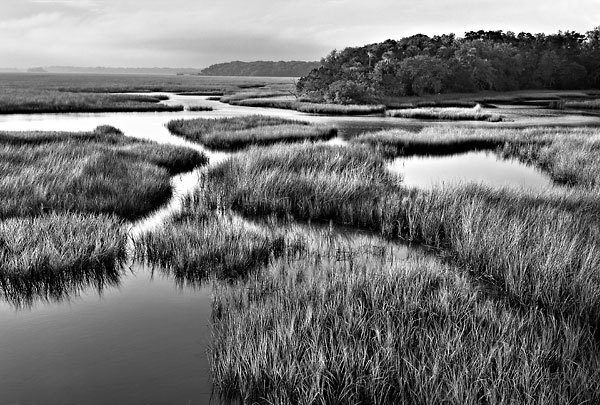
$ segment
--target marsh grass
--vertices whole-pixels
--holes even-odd
[[[494,150],[504,145],[509,139],[501,134],[495,135],[489,132],[488,136],[483,136],[468,130],[458,132],[451,136],[436,132],[430,128],[426,128],[417,133],[400,129],[385,130],[377,132],[365,133],[351,139],[351,143],[356,144],[369,145],[385,156],[394,157],[398,156],[431,155],[447,155],[482,150]]]
[[[600,283],[595,270],[600,264],[600,243],[594,209],[574,211],[573,204],[577,205],[577,196],[571,197],[571,204],[560,202],[570,200],[557,198],[547,203],[529,204],[526,200],[513,204],[519,197],[509,194],[493,199],[483,187],[435,189],[429,192],[403,190],[400,179],[386,172],[384,160],[363,147],[337,147],[322,145],[300,145],[286,148],[279,146],[266,149],[253,149],[210,170],[209,177],[216,184],[227,184],[218,192],[211,193],[219,204],[250,216],[276,215],[285,218],[324,220],[372,229],[389,238],[397,238],[432,247],[477,277],[486,278],[519,305],[533,305],[579,317],[594,327],[600,326]]]
[[[184,148],[160,145],[125,137],[119,130],[109,126],[102,126],[89,133],[7,132],[0,133],[0,295],[15,306],[27,306],[38,300],[61,300],[77,294],[91,285],[101,291],[105,286],[118,284],[126,254],[127,239],[123,219],[134,219],[147,214],[171,197],[170,175],[191,169],[207,162],[206,155]]]
[[[52,213],[34,218],[15,218],[0,220],[0,295],[14,305],[27,306],[38,300],[60,300],[78,292],[91,284],[101,291],[105,286],[117,284],[121,273],[120,269],[126,258],[126,236],[120,220],[113,216],[69,213]]]
[[[245,403],[540,403],[593,403],[600,400],[600,356],[598,337],[600,326],[600,235],[597,193],[590,187],[533,195],[507,190],[493,190],[478,186],[438,188],[429,191],[405,190],[400,178],[387,171],[386,161],[369,146],[351,143],[348,147],[306,143],[299,145],[252,147],[207,170],[196,193],[184,203],[184,210],[161,230],[135,241],[143,260],[164,267],[181,283],[200,283],[212,278],[217,280],[213,304],[213,341],[210,352],[214,381],[224,396]],[[388,133],[409,142],[463,142],[490,139],[499,143],[551,147],[558,137],[573,151],[594,152],[594,131],[538,128],[524,131],[507,130],[429,129],[420,134]],[[328,221],[377,232],[384,240],[371,236],[356,244],[326,232],[309,234],[290,225],[272,227],[235,216],[237,212],[249,218],[277,217],[285,223],[295,220]],[[394,247],[399,240],[423,246],[440,257],[400,253]]]
[[[0,137],[1,174],[0,185],[0,218],[23,216],[34,216],[53,211],[115,214],[126,219],[134,219],[146,214],[166,201],[171,195],[170,175],[191,169],[206,163],[208,158],[198,152],[179,147],[165,146],[126,138],[106,127],[91,133],[70,134],[66,133],[3,133]]]
[[[195,106],[191,106],[187,107],[187,110],[190,111],[212,111],[214,110],[213,107],[207,106],[202,106],[199,105]]]
[[[295,107],[296,111],[313,114],[334,115],[364,115],[381,114],[385,113],[386,107],[383,105],[354,105],[350,104],[346,105],[336,104],[327,104],[303,102],[299,102]]]
[[[238,150],[253,145],[268,145],[278,143],[286,143],[323,140],[331,139],[337,135],[337,130],[330,127],[313,126],[306,122],[263,116],[247,116],[241,117],[212,119],[174,120],[167,124],[168,129],[173,133],[184,137],[190,140],[201,143],[209,148],[225,150]]]
[[[468,121],[479,121],[498,122],[502,121],[502,117],[498,114],[487,113],[475,108],[471,109],[467,108],[414,108],[408,109],[390,110],[386,112],[387,116],[398,118],[434,120]]]
[[[220,101],[224,103],[230,103],[239,101],[244,100],[253,99],[268,98],[284,96],[288,96],[290,94],[285,92],[275,91],[268,91],[262,90],[264,91],[244,92],[227,95],[221,97]]]
[[[264,98],[235,99],[223,101],[233,105],[250,107],[273,108],[294,110],[305,113],[329,115],[362,115],[381,114],[385,112],[385,106],[381,105],[349,105],[318,103],[299,101],[294,98],[287,97],[273,98],[264,96]]]
[[[206,194],[185,199],[181,212],[169,219],[161,228],[150,233],[143,234],[134,239],[135,258],[140,260],[174,277],[179,285],[201,285],[210,280],[231,280],[245,278],[251,273],[267,265],[271,259],[282,254],[286,241],[286,235],[279,230],[262,228],[245,220],[238,215],[228,210],[218,209]],[[211,193],[210,186],[206,185],[200,189],[205,193]]]
[[[101,112],[150,112],[181,111],[185,108],[181,105],[173,106],[160,104],[164,97],[156,96],[136,95],[122,94],[124,95],[89,93],[69,93],[49,90],[37,91],[26,89],[21,89],[0,94],[0,114],[23,114],[56,113]]]
[[[202,138],[202,143],[206,146],[213,149],[232,150],[236,150],[244,148],[250,145],[264,146],[279,143],[293,143],[309,141],[329,140],[337,135],[337,131],[335,128],[298,124],[285,124],[273,126],[264,126],[246,129],[230,132],[225,131],[219,132],[211,132]]]
[[[356,225],[372,226],[379,213],[373,210],[375,202],[392,192],[401,190],[398,178],[386,170],[385,161],[366,147],[356,147],[350,148],[316,144],[286,145],[277,145],[267,148],[251,148],[243,154],[234,157],[209,170],[209,182],[214,185],[210,194],[226,208],[232,208],[250,216],[261,216],[273,214],[283,217],[293,216],[302,219],[314,219],[329,220]],[[227,187],[218,188],[218,184],[227,184]],[[358,212],[364,209],[369,212]]]
[[[579,403],[597,401],[600,386],[598,344],[589,328],[568,317],[555,316],[533,308],[516,309],[505,301],[488,299],[456,269],[431,258],[414,257],[399,261],[385,248],[368,252],[346,249],[342,258],[339,246],[326,246],[300,258],[285,256],[271,264],[267,270],[247,281],[219,286],[213,298],[213,339],[210,356],[214,379],[224,397],[246,403],[308,404],[319,403],[353,404],[358,403],[444,403],[467,404],[492,403]]]
[[[535,164],[548,172],[554,181],[562,184],[596,190],[600,189],[600,138],[596,134],[589,136],[569,137],[571,138],[557,136],[552,142],[540,143],[520,143],[506,144],[501,153],[506,157],[515,157],[530,164]]]
[[[400,103],[394,106],[388,105],[388,109],[403,109],[426,108],[471,108],[476,107],[479,103],[473,100],[454,100],[450,99],[446,100],[442,99],[438,100],[417,100],[410,102]],[[496,108],[492,105],[486,103],[485,108]]]
[[[250,107],[273,108],[295,110],[297,106],[298,102],[294,99],[270,98],[254,98],[252,99],[246,99],[233,101],[229,101],[229,104],[233,105]]]
[[[600,110],[600,99],[594,99],[590,100],[563,100],[553,101],[549,103],[549,107],[551,108],[563,110],[564,109],[571,109],[594,110]]]
[[[224,95],[224,93],[220,91],[189,91],[187,92],[181,92],[177,93],[177,95],[184,96],[204,96],[215,97],[218,99]]]

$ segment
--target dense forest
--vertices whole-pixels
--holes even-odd
[[[482,30],[467,32],[463,38],[458,38],[453,34],[430,37],[420,34],[398,40],[391,40],[359,47],[350,47],[340,51],[335,50],[322,60],[320,66],[298,81],[297,88],[299,94],[316,100],[339,103],[366,103],[391,97],[418,96],[443,93],[537,89],[567,89],[600,88],[600,26],[584,34],[572,31],[559,32],[551,35]]]
[[[233,62],[214,64],[202,70],[202,74],[206,75],[227,76],[252,76],[275,77],[299,77],[307,75],[311,70],[320,67],[320,62],[290,61],[259,61],[249,62],[233,61]]]

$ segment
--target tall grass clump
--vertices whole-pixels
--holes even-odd
[[[128,94],[121,95],[111,94],[62,92],[54,90],[40,90],[20,88],[0,95],[0,114],[24,114],[57,113],[104,112],[152,112],[181,111],[185,108],[180,105],[168,105],[160,103],[165,97]]]
[[[385,156],[395,157],[400,156],[427,155],[449,155],[480,150],[494,150],[504,145],[507,140],[504,136],[494,136],[494,134],[484,137],[474,134],[470,131],[465,131],[453,136],[444,136],[443,133],[436,136],[432,136],[433,131],[429,129],[425,129],[417,133],[400,129],[393,129],[374,132],[365,133],[351,139],[351,143],[358,144],[369,145]]]
[[[600,326],[600,277],[596,270],[600,264],[600,234],[596,221],[591,221],[588,217],[556,207],[551,204],[532,206],[512,202],[520,200],[518,196],[496,199],[490,198],[491,191],[477,187],[463,188],[437,189],[406,201],[396,214],[383,221],[396,221],[398,235],[414,242],[427,244],[449,254],[454,262],[469,270],[474,275],[488,280],[521,305],[539,305],[551,310],[575,315],[585,320],[596,328]],[[384,209],[387,214],[394,210]]]
[[[385,162],[368,148],[356,147],[343,148],[324,145],[302,145],[285,148],[280,146],[264,149],[252,149],[242,156],[237,156],[210,170],[209,177],[215,184],[228,185],[211,194],[222,204],[249,216],[277,215],[281,217],[325,220],[372,229],[387,237],[403,239],[433,247],[478,277],[485,278],[522,305],[534,305],[578,316],[594,325],[600,325],[600,282],[594,270],[600,265],[598,247],[600,242],[594,208],[576,210],[565,200],[555,199],[547,203],[530,204],[516,195],[493,198],[482,188],[467,188],[435,189],[429,192],[402,189],[401,180],[386,171]]]
[[[211,119],[175,120],[168,123],[168,127],[171,132],[214,149],[235,150],[244,148],[253,145],[268,145],[276,143],[286,143],[307,141],[326,140],[336,136],[337,129],[329,127],[314,126],[304,122],[264,116],[247,116],[243,117]]]
[[[198,111],[212,111],[214,110],[213,107],[207,106],[195,105],[197,106],[190,106],[186,109],[189,111],[195,112]]]
[[[296,110],[297,105],[297,101],[293,98],[290,99],[286,98],[253,98],[249,99],[246,99],[234,101],[229,101],[229,104],[239,106],[251,107],[272,108],[285,109],[292,110]]]
[[[550,102],[549,107],[551,108],[563,110],[564,109],[570,109],[593,110],[600,110],[600,99],[595,99],[591,100],[564,100],[554,101]]]
[[[271,98],[276,97],[287,96],[290,94],[285,92],[275,91],[255,91],[251,92],[247,91],[228,95],[221,97],[220,101],[224,103],[232,103],[244,100],[258,99],[263,98]]]
[[[399,179],[387,171],[384,160],[366,147],[349,148],[315,144],[303,144],[287,146],[278,145],[267,148],[252,148],[209,170],[209,181],[226,185],[228,187],[216,187],[212,194],[226,207],[235,209],[247,215],[258,216],[273,214],[284,217],[292,216],[301,219],[321,219],[370,227],[379,222],[381,212],[375,209],[377,202],[392,192],[400,192]]]
[[[300,112],[315,114],[334,115],[360,115],[381,114],[385,112],[386,108],[384,105],[354,105],[350,104],[346,105],[338,104],[326,104],[318,103],[300,102],[296,104],[296,110]]]
[[[298,258],[286,257],[276,261],[261,275],[251,277],[249,281],[219,286],[213,298],[213,342],[209,351],[214,381],[223,396],[244,403],[312,404],[403,403],[498,404],[592,403],[600,400],[599,349],[591,329],[569,317],[557,316],[532,308],[516,309],[506,301],[488,299],[457,270],[434,259],[418,257],[398,261],[384,253],[348,255],[343,260],[328,247],[323,252]]]
[[[247,277],[250,273],[268,264],[272,258],[281,255],[285,242],[285,236],[280,232],[266,230],[248,223],[234,214],[200,208],[197,201],[189,200],[181,215],[170,220],[158,230],[142,235],[134,241],[136,257],[153,266],[157,266],[174,277],[179,284],[199,285],[211,279],[228,280]]]
[[[579,131],[579,134],[571,134],[571,136],[562,136],[559,132],[551,142],[544,142],[514,143],[505,145],[501,153],[506,157],[515,157],[530,164],[535,164],[550,174],[554,181],[566,185],[598,190],[600,186],[600,138],[592,129]]]
[[[386,115],[397,118],[420,119],[430,120],[477,121],[482,121],[497,122],[502,121],[501,115],[484,112],[476,107],[471,109],[465,108],[420,108],[391,110],[386,112]]]
[[[92,133],[69,134],[33,133],[30,137],[28,133],[0,134],[0,218],[23,216],[35,216],[48,212],[81,212],[115,214],[126,219],[133,219],[144,215],[167,201],[171,195],[170,175],[191,169],[206,163],[208,158],[198,152],[179,147],[166,147],[156,144],[128,139],[102,128]]]
[[[0,220],[0,294],[9,301],[18,305],[27,305],[37,299],[59,299],[78,291],[81,286],[92,284],[99,289],[118,282],[121,267],[126,257],[126,236],[120,220],[113,216],[69,213],[53,213],[33,218],[15,218]]]

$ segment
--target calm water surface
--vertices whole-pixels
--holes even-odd
[[[210,289],[183,287],[160,271],[154,272],[143,266],[135,265],[123,273],[116,285],[108,286],[100,293],[94,287],[84,288],[82,293],[60,300],[40,300],[24,308],[0,301],[0,404],[202,404],[210,402],[212,389],[206,352],[210,337]],[[270,115],[337,126],[343,139],[363,132],[395,127],[418,130],[422,124],[400,124],[392,119],[381,117],[330,117],[309,115],[293,111],[232,106],[198,97],[172,95],[166,104],[201,105],[212,106],[216,110],[209,112],[66,114],[0,115],[0,130],[19,131],[89,131],[100,125],[111,125],[122,130],[126,135],[171,144],[187,146],[206,152],[214,165],[228,154],[205,151],[203,147],[171,135],[165,126],[169,120],[180,118],[238,116],[252,114]],[[453,182],[457,179],[481,181],[494,185],[521,184],[527,187],[546,187],[550,185],[549,179],[535,170],[514,162],[504,162],[491,155],[476,153],[447,158],[422,158],[398,159],[389,164],[391,170],[402,173],[408,185],[423,186],[435,182]],[[173,178],[174,199],[147,219],[131,225],[130,234],[135,236],[156,228],[173,212],[181,209],[181,199],[192,191],[198,175],[202,169]]]
[[[516,160],[505,160],[490,152],[470,152],[450,156],[408,157],[396,158],[388,166],[391,171],[400,175],[407,186],[429,189],[441,185],[449,185],[461,183],[475,183],[493,187],[505,187],[535,191],[543,191],[554,187],[551,177],[534,167],[528,166]]]
[[[108,288],[100,295],[93,289],[63,302],[36,303],[32,308],[16,309],[5,302],[0,304],[0,404],[204,404],[210,401],[212,389],[206,352],[209,337],[210,305],[211,298],[208,288],[197,290],[178,286],[170,279],[141,266],[134,266],[123,275],[119,286]]]

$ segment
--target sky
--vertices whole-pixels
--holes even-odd
[[[301,0],[4,0],[0,0],[0,67],[19,67],[58,65],[129,67],[191,67],[202,68],[214,63],[236,60],[318,60],[332,50],[378,42],[391,38],[395,39],[419,33],[431,35],[454,32],[460,37],[467,31],[478,29],[554,33],[561,29],[585,32],[600,25],[600,0]]]

